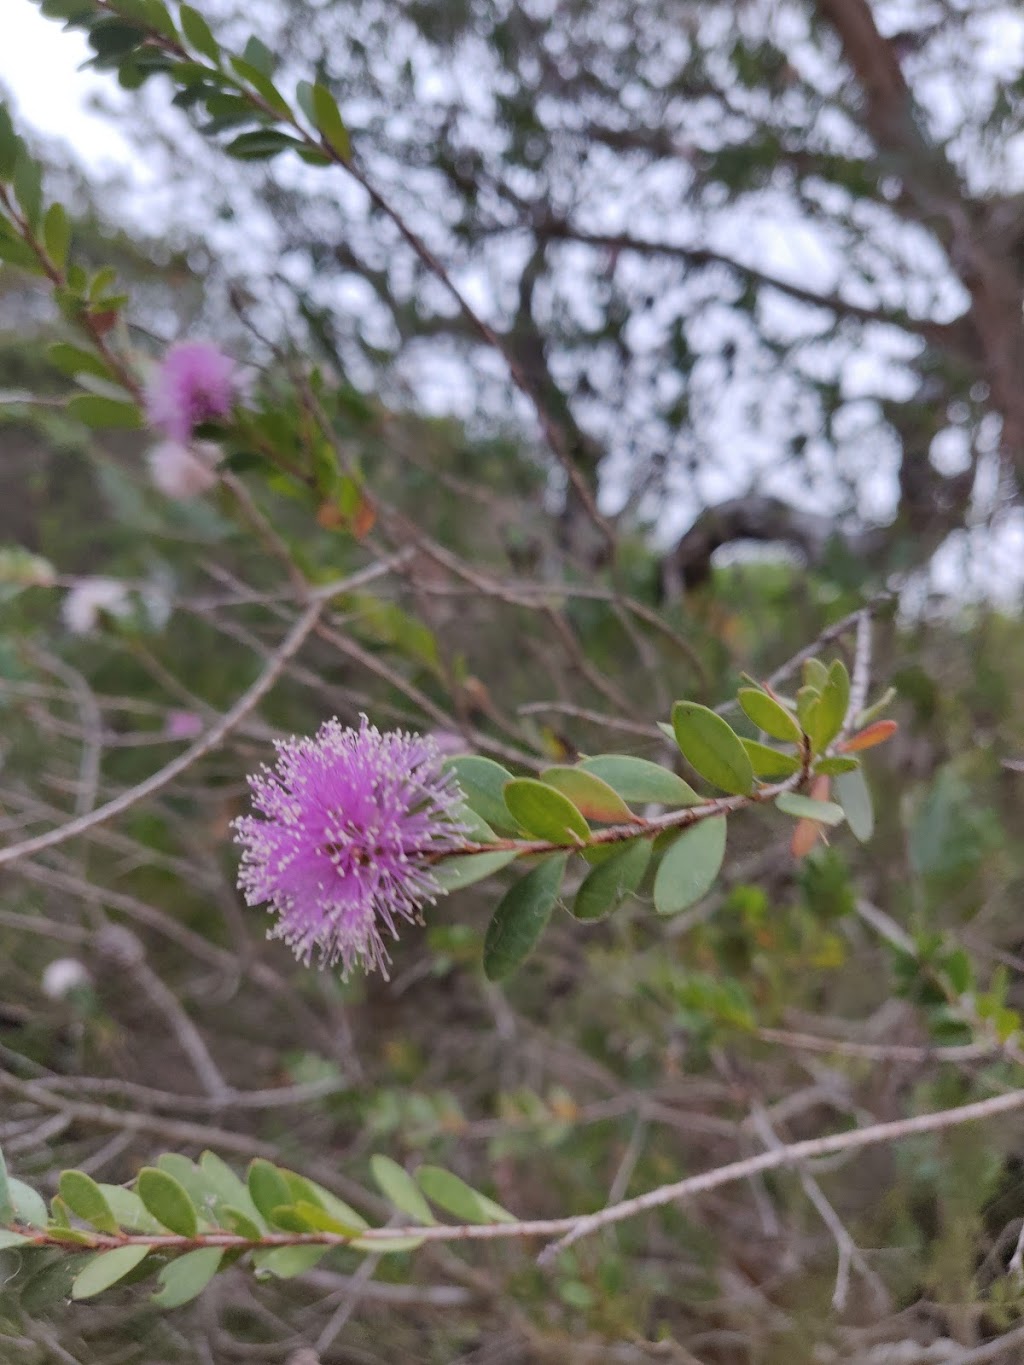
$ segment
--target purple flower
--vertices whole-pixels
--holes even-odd
[[[382,734],[363,717],[359,730],[343,728],[336,718],[324,723],[315,737],[276,742],[277,764],[249,778],[254,808],[264,819],[249,815],[235,821],[236,841],[243,846],[239,883],[249,905],[265,903],[280,917],[270,936],[283,938],[307,965],[316,950],[323,965],[341,962],[344,977],[356,966],[384,971],[389,960],[380,927],[397,937],[396,920],[415,921],[424,902],[432,902],[443,892],[431,870],[433,860],[463,844],[466,831],[455,814],[462,797],[453,775],[441,770],[439,752],[431,740],[399,731]]]
[[[182,446],[189,441],[196,426],[207,420],[228,417],[234,404],[238,383],[235,362],[212,344],[203,342],[178,343],[170,348],[155,371],[147,388],[147,416],[150,426]]]

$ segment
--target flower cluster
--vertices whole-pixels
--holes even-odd
[[[234,361],[212,344],[203,342],[184,342],[171,347],[152,376],[147,392],[147,417],[151,427],[182,446],[190,441],[197,426],[208,420],[227,418],[233,409],[238,387],[238,374]]]
[[[316,952],[322,965],[340,963],[345,977],[356,965],[385,972],[389,958],[383,943],[382,927],[395,939],[398,920],[415,921],[423,904],[443,893],[431,869],[435,860],[463,844],[466,832],[456,814],[462,795],[453,776],[442,770],[439,751],[430,739],[399,731],[382,734],[363,717],[358,730],[343,727],[336,718],[325,722],[315,736],[278,742],[276,764],[249,778],[254,808],[259,813],[236,820],[237,841],[243,847],[239,884],[251,906],[266,903],[279,919],[270,936],[284,939],[306,964]]]

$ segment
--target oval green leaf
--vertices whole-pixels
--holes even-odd
[[[384,1195],[395,1208],[420,1223],[431,1224],[436,1221],[422,1193],[411,1175],[393,1159],[381,1154],[371,1156],[371,1168],[374,1179]]]
[[[504,850],[499,852],[450,857],[432,866],[432,875],[442,889],[447,892],[455,891],[485,879],[514,860],[517,855],[514,850]]]
[[[834,802],[817,800],[797,793],[784,792],[775,801],[776,808],[786,814],[798,819],[807,819],[831,827],[838,825],[844,820],[845,814],[842,807]]]
[[[724,719],[706,707],[694,702],[680,701],[673,706],[672,723],[677,744],[684,756],[698,774],[713,785],[731,794],[746,795],[750,793],[754,784],[754,772],[749,758],[740,739]]]
[[[255,1158],[250,1164],[247,1176],[248,1191],[254,1205],[261,1215],[270,1222],[274,1210],[279,1207],[292,1204],[295,1197],[283,1174],[273,1163],[261,1158]]]
[[[518,831],[505,805],[503,791],[505,784],[512,780],[512,773],[492,760],[475,755],[464,755],[452,758],[444,764],[444,768],[454,773],[467,804],[494,830],[514,834]]]
[[[583,922],[601,919],[617,907],[625,897],[636,890],[642,880],[652,855],[650,840],[637,839],[615,852],[614,856],[594,867],[583,881],[576,895],[572,909],[573,916]]]
[[[584,817],[569,798],[543,782],[532,778],[515,778],[504,785],[504,799],[508,810],[521,827],[536,838],[559,844],[585,844],[590,836],[590,830]]]
[[[152,1301],[165,1309],[176,1308],[192,1300],[200,1294],[217,1272],[223,1256],[223,1249],[214,1247],[206,1247],[185,1253],[161,1269],[159,1276],[160,1289],[152,1297]]]
[[[13,1205],[14,1221],[25,1225],[44,1228],[49,1220],[45,1202],[39,1193],[24,1182],[12,1177],[8,1177],[8,1192],[10,1201]]]
[[[556,902],[567,862],[567,855],[559,854],[546,859],[508,890],[496,909],[487,930],[484,947],[483,963],[486,976],[493,981],[502,980],[518,968],[529,956],[547,925]]]
[[[99,1185],[82,1171],[66,1170],[60,1173],[58,1186],[60,1195],[69,1209],[80,1218],[102,1232],[117,1233],[120,1228]]]
[[[137,1177],[135,1189],[146,1208],[159,1223],[170,1231],[184,1237],[194,1237],[198,1229],[197,1213],[192,1201],[183,1186],[167,1172],[155,1167],[144,1167]]]
[[[578,766],[599,777],[617,792],[625,801],[643,803],[649,802],[670,806],[686,806],[700,804],[701,798],[691,786],[671,770],[651,761],[626,755],[608,754],[587,758]]]
[[[92,428],[140,429],[142,425],[142,418],[138,406],[133,403],[91,394],[81,394],[71,398],[66,406],[69,415]]]
[[[776,699],[764,691],[754,688],[741,688],[737,695],[739,704],[746,715],[760,730],[776,740],[799,743],[801,738],[801,730],[796,718]]]
[[[723,862],[726,844],[726,818],[721,816],[702,821],[683,831],[666,852],[658,868],[653,890],[655,909],[662,915],[672,915],[680,912],[702,898],[712,888]]]
[[[464,1223],[491,1223],[516,1221],[513,1215],[486,1196],[475,1190],[451,1172],[435,1166],[428,1165],[417,1168],[415,1178],[424,1194],[434,1203]]]
[[[811,736],[816,751],[820,752],[826,749],[838,735],[845,720],[850,698],[850,679],[844,664],[837,658],[829,668],[826,681],[821,690],[820,697],[814,718],[814,729]]]
[[[614,788],[598,775],[581,767],[555,766],[542,771],[541,780],[565,795],[587,819],[607,823],[632,822],[638,819],[620,795]]]
[[[102,1292],[115,1284],[133,1271],[151,1251],[148,1245],[130,1245],[100,1254],[91,1259],[76,1277],[72,1285],[71,1296],[73,1300],[83,1300]]]
[[[855,771],[841,774],[835,778],[834,783],[836,797],[844,812],[851,831],[860,842],[865,842],[871,838],[874,828],[874,816],[872,799],[862,768]]]
[[[743,738],[741,742],[750,760],[754,773],[761,778],[773,779],[791,776],[800,771],[801,761],[797,756],[786,753],[755,741]]]

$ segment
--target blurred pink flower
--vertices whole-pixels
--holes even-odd
[[[202,718],[198,713],[184,710],[171,710],[167,716],[165,726],[165,733],[168,738],[174,740],[185,740],[194,738],[201,732],[203,727]]]
[[[169,497],[182,500],[190,499],[209,491],[217,482],[215,466],[221,455],[220,448],[211,442],[195,442],[191,445],[182,445],[175,441],[165,441],[152,448],[147,456],[152,482],[157,489]]]
[[[433,742],[441,756],[445,758],[472,753],[472,747],[461,734],[453,731],[439,729],[430,732],[429,737]]]
[[[88,634],[97,626],[101,611],[120,619],[127,619],[132,613],[132,604],[128,589],[124,583],[115,579],[98,576],[79,581],[65,596],[62,607],[62,613],[65,624],[70,631],[76,634]]]
[[[238,375],[235,362],[215,346],[205,342],[184,342],[171,347],[155,370],[147,389],[147,415],[150,426],[181,446],[188,442],[196,426],[207,420],[228,417],[234,404],[238,386]]]

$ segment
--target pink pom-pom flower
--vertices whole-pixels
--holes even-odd
[[[234,361],[212,344],[204,342],[185,342],[171,346],[157,367],[147,388],[147,417],[150,427],[180,445],[188,444],[196,427],[204,421],[227,418],[231,412],[238,392],[238,372]]]
[[[384,972],[389,961],[381,929],[397,939],[397,921],[416,922],[423,904],[444,893],[431,868],[435,860],[465,843],[466,830],[456,816],[462,795],[452,774],[443,770],[437,746],[427,738],[399,731],[382,734],[362,716],[360,729],[344,728],[336,718],[325,722],[314,737],[276,742],[277,763],[248,778],[257,814],[235,820],[236,840],[243,848],[239,884],[249,905],[267,904],[279,919],[270,936],[284,939],[307,966],[315,951],[322,965],[341,963],[345,978],[355,966]]]

